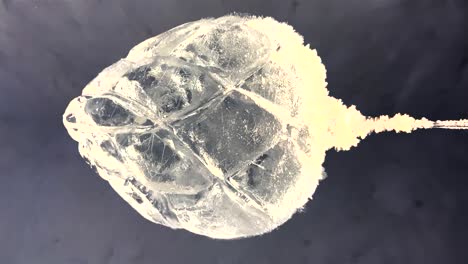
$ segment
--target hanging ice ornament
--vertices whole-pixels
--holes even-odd
[[[63,121],[71,137],[78,142],[80,153],[114,189],[124,199],[143,216],[150,221],[173,228],[182,228],[192,232],[214,238],[229,239],[258,235],[271,231],[284,223],[306,204],[325,175],[322,165],[327,149],[347,150],[356,145],[370,133],[394,130],[408,132],[418,128],[445,128],[466,129],[466,121],[430,121],[426,119],[417,120],[406,115],[398,115],[394,117],[366,118],[353,106],[347,107],[339,100],[328,95],[325,68],[316,52],[303,44],[303,38],[288,25],[267,17],[230,15],[215,19],[211,18],[184,24],[143,42],[132,49],[127,56],[105,69],[85,87],[81,95],[70,102],[63,117]]]

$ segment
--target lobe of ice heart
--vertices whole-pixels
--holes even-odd
[[[441,128],[458,129],[468,126],[463,120],[457,121],[440,121],[434,122],[425,118],[416,119],[406,114],[397,114],[393,117],[386,116],[376,117],[367,117],[363,115],[353,106],[348,107],[340,100],[329,96],[326,79],[326,69],[316,51],[307,46],[302,44],[302,39],[296,38],[287,38],[291,41],[281,41],[281,51],[271,54],[271,60],[280,65],[291,68],[290,73],[296,77],[295,88],[300,96],[300,121],[308,126],[311,137],[310,142],[313,148],[323,149],[323,156],[319,159],[324,159],[325,151],[332,148],[339,150],[347,150],[358,145],[359,142],[373,132],[378,133],[387,131],[404,132],[409,133],[416,129],[437,127]],[[251,22],[251,27],[259,27],[264,33],[269,31],[266,23],[259,23]],[[287,37],[289,32],[285,30],[284,32],[270,32],[272,36],[282,36]],[[278,113],[277,117],[290,118],[270,107],[269,111]],[[283,25],[286,30],[287,25]]]

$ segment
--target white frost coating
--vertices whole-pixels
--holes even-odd
[[[277,228],[304,206],[326,174],[322,166],[328,149],[347,150],[356,145],[370,133],[394,130],[408,132],[418,128],[466,128],[466,121],[431,121],[398,114],[394,117],[366,118],[353,106],[347,107],[339,100],[329,96],[326,87],[326,70],[315,50],[303,45],[303,38],[288,25],[270,18],[230,15],[215,19],[206,19],[184,24],[143,42],[131,49],[127,57],[118,61],[104,70],[84,88],[83,95],[71,101],[64,114],[63,121],[71,137],[78,142],[80,153],[115,190],[146,219],[173,228],[181,228],[213,238],[229,239],[263,234]]]

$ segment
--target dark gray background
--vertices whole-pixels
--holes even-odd
[[[278,230],[264,236],[234,241],[217,241],[182,231],[175,231],[146,221],[135,212],[96,175],[79,156],[76,143],[69,138],[61,122],[61,116],[66,106],[99,71],[125,55],[130,48],[145,39],[183,23],[209,16],[218,16],[234,11],[270,16],[293,25],[319,53],[327,67],[330,94],[349,104],[355,104],[366,115],[405,113],[434,120],[468,118],[468,1],[461,0],[242,0],[0,0],[0,264],[69,264],[214,263],[238,264],[297,263],[331,264],[422,263],[468,263],[468,179],[468,131],[430,130],[404,134],[383,134],[370,136],[350,152],[329,152],[325,165],[329,176],[321,185],[304,212],[295,216]]]

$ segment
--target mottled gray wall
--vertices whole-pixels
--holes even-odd
[[[332,264],[419,263],[467,263],[468,224],[468,131],[418,131],[412,134],[385,134],[371,136],[349,152],[330,152],[325,163],[329,178],[323,182],[305,211],[274,232],[260,237],[235,241],[218,241],[152,224],[142,218],[112,191],[79,157],[76,143],[69,138],[61,123],[61,115],[70,99],[80,94],[82,88],[102,69],[125,55],[130,48],[141,41],[185,22],[209,16],[219,16],[233,11],[272,16],[293,25],[319,53],[327,67],[330,93],[348,104],[356,104],[365,115],[393,114],[399,112],[432,119],[456,119],[468,117],[468,4],[463,0],[249,0],[242,1],[214,0],[0,0],[0,264],[227,263],[328,263]]]

